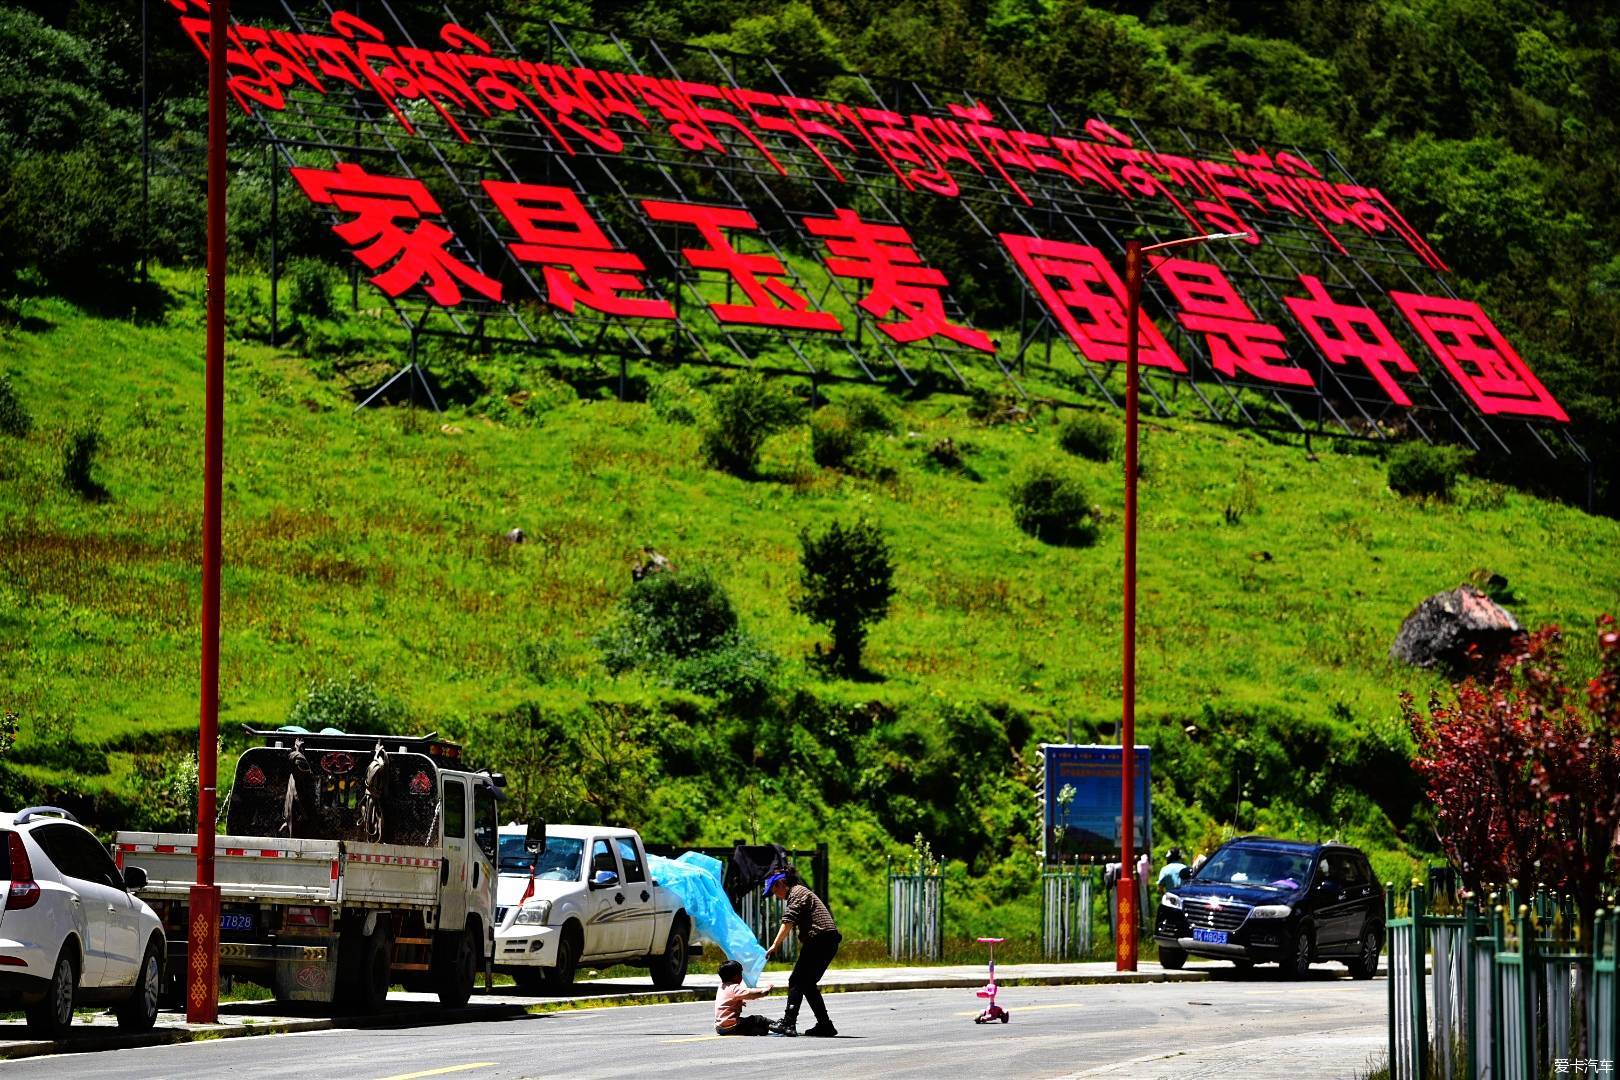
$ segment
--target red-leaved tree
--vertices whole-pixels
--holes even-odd
[[[1592,918],[1613,871],[1620,826],[1620,635],[1613,617],[1605,614],[1598,622],[1599,671],[1582,694],[1568,686],[1560,632],[1552,626],[1528,636],[1522,648],[1503,658],[1489,686],[1469,680],[1456,687],[1450,703],[1432,695],[1426,714],[1416,709],[1411,694],[1402,694],[1402,710],[1419,748],[1414,766],[1425,781],[1437,814],[1439,840],[1467,886],[1476,891],[1516,878],[1525,890],[1543,884],[1573,893],[1581,913],[1583,940],[1589,940]]]

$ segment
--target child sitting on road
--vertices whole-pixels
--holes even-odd
[[[768,985],[751,989],[742,984],[742,964],[728,959],[719,966],[718,972],[721,983],[715,999],[715,1028],[718,1035],[764,1036],[769,1034],[769,1021],[762,1015],[742,1016],[745,1001],[761,998],[769,994],[772,988]]]

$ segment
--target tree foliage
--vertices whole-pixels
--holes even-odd
[[[830,662],[833,669],[850,675],[861,670],[861,657],[870,624],[886,617],[893,592],[894,557],[877,524],[862,519],[848,525],[835,521],[817,535],[807,529],[800,532],[801,554],[800,595],[793,601],[793,610],[828,628],[832,638]]]

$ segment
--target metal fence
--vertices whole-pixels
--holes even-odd
[[[1076,866],[1071,870],[1046,871],[1042,876],[1041,940],[1043,958],[1050,960],[1068,960],[1088,957],[1092,946],[1093,912],[1093,868]]]
[[[740,895],[735,902],[735,907],[739,915],[761,944],[768,946],[774,939],[782,923],[784,901],[773,896],[762,895],[759,890],[748,890]],[[797,958],[798,943],[797,934],[789,934],[783,943],[779,958],[792,961]]]
[[[1428,914],[1423,892],[1415,887],[1409,894],[1406,914],[1397,917],[1393,891],[1386,901],[1389,950],[1389,1073],[1392,1080],[1423,1080],[1460,1075],[1491,1080],[1533,1080],[1547,1075],[1590,1074],[1612,1078],[1620,1047],[1620,996],[1617,992],[1616,940],[1620,933],[1620,913],[1612,909],[1596,912],[1590,952],[1580,939],[1578,917],[1569,899],[1540,891],[1522,905],[1512,891],[1482,912],[1470,897],[1456,914]]]
[[[890,874],[888,923],[889,955],[896,960],[937,960],[943,957],[943,879],[935,874]]]

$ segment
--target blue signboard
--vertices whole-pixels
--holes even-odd
[[[1122,749],[1119,745],[1043,745],[1045,781],[1044,849],[1050,862],[1063,856],[1120,855],[1122,836],[1121,779]],[[1133,845],[1138,851],[1151,850],[1150,748],[1136,746]]]

